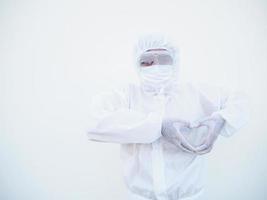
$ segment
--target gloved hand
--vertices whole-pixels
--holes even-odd
[[[182,120],[173,120],[167,119],[169,120],[164,120],[162,124],[162,135],[166,137],[167,140],[174,144],[178,146],[183,150],[189,153],[193,153],[195,152],[195,148],[194,147],[185,137],[184,133],[181,131],[186,132],[190,131],[190,123]]]
[[[210,116],[199,121],[199,124],[207,126],[209,131],[207,136],[204,141],[201,145],[195,148],[195,152],[198,154],[204,154],[210,152],[212,148],[214,143],[218,137],[224,125],[225,121],[219,114],[215,113]]]
[[[170,119],[163,121],[162,128],[162,135],[164,136],[171,142],[178,146],[186,152],[193,153],[201,155],[210,152],[212,148],[214,143],[218,136],[224,124],[225,120],[218,114],[215,114],[203,119],[199,121],[192,123],[181,120],[170,120]],[[199,140],[203,141],[199,144],[194,144],[195,142],[199,142]],[[203,131],[208,134],[204,135],[203,136]]]

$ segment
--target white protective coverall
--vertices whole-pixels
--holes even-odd
[[[129,191],[129,199],[134,200],[146,200],[150,199],[157,200],[188,200],[199,199],[203,191],[203,162],[206,156],[185,152],[176,145],[168,140],[161,133],[162,123],[165,118],[173,118],[192,122],[208,116],[215,112],[220,114],[226,122],[219,134],[227,137],[230,136],[238,130],[246,123],[248,116],[247,99],[242,93],[230,92],[217,87],[203,86],[186,83],[180,83],[177,78],[178,66],[175,61],[176,75],[165,87],[163,96],[158,94],[157,88],[142,83],[138,84],[130,84],[113,91],[106,93],[101,93],[92,98],[88,134],[90,140],[96,141],[117,143],[121,143],[121,157],[123,162],[124,176],[125,182]],[[152,36],[146,36],[139,40],[136,49],[136,53],[137,60],[143,52],[149,49],[158,48],[164,48],[172,52],[173,59],[177,59],[175,50],[168,41],[164,37]]]

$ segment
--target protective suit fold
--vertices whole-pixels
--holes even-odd
[[[123,89],[119,92],[100,94],[94,97],[91,102],[91,112],[90,110],[91,117],[89,121],[90,123],[87,131],[89,139],[105,142],[124,143],[151,143],[160,137],[161,137],[161,128],[163,113],[163,104],[158,99],[158,104],[157,109],[153,110],[149,112],[144,112],[130,109],[127,106],[129,103],[124,100],[127,99],[128,93],[127,89]]]
[[[204,102],[206,103],[205,107],[209,106],[212,112],[209,111],[210,116],[220,115],[225,121],[225,123],[221,130],[220,135],[227,137],[231,136],[240,129],[248,122],[250,114],[250,100],[247,94],[241,91],[236,90],[227,88],[223,88],[218,86],[211,86],[202,83],[195,84],[196,88],[200,91],[200,97],[204,97],[202,103]],[[216,102],[220,106],[216,108],[212,107]]]

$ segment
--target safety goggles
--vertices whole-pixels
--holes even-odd
[[[173,64],[173,60],[171,56],[168,51],[148,51],[144,53],[143,53],[140,58],[139,63],[141,67],[148,67],[154,65],[171,65]]]

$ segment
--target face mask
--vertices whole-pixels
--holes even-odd
[[[153,65],[149,67],[141,67],[140,70],[140,75],[143,83],[155,86],[162,86],[160,85],[165,84],[173,77],[174,67],[175,66],[169,65]]]

